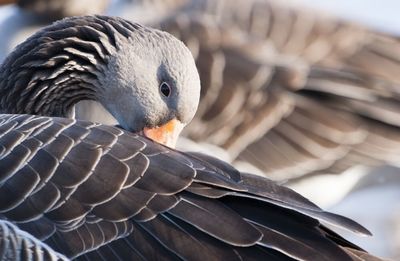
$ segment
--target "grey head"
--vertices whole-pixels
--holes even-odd
[[[82,100],[94,100],[103,105],[118,121],[123,128],[135,132],[162,125],[174,118],[186,125],[193,117],[198,105],[200,93],[200,81],[193,57],[184,44],[168,33],[136,24],[117,17],[97,16],[84,16],[64,19],[44,28],[21,44],[9,55],[0,68],[0,113],[22,113],[69,117],[75,104]]]

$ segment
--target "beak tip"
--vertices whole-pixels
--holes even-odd
[[[169,147],[174,148],[175,148],[179,135],[185,125],[183,123],[176,119],[172,119],[165,124],[161,126],[153,128],[144,128],[143,132],[145,136],[157,142]]]

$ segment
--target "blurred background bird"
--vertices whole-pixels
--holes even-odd
[[[0,1],[1,4],[18,3],[0,8],[0,61],[17,44],[47,23],[68,16],[98,13],[119,16],[166,30],[183,40],[195,56],[202,83],[202,99],[197,115],[185,132],[187,139],[181,140],[180,149],[199,150],[230,161],[241,170],[262,175],[291,187],[323,206],[354,218],[370,228],[375,235],[375,241],[368,239],[359,243],[375,254],[396,259],[400,257],[400,200],[400,174],[396,167],[369,168],[384,165],[398,165],[400,153],[400,108],[398,102],[400,91],[400,45],[394,31],[387,27],[382,28],[375,24],[362,25],[354,20],[362,15],[352,16],[347,5],[345,12],[339,10],[340,18],[322,11],[323,3],[309,0],[299,1],[247,0],[235,1],[195,0],[176,0],[62,1],[52,0],[22,1]],[[75,109],[78,118],[114,124],[114,119],[102,108],[92,102],[83,102]]]

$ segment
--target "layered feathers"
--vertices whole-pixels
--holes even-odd
[[[0,214],[4,223],[11,222],[49,245],[53,250],[72,258],[93,259],[219,259],[308,259],[329,260],[336,258],[348,260],[373,258],[325,226],[321,221],[362,234],[370,234],[365,228],[348,219],[322,210],[296,193],[269,180],[239,172],[228,164],[201,154],[183,153],[164,147],[138,135],[117,128],[86,121],[25,115],[1,114],[0,119],[1,195]],[[342,125],[333,127],[330,120],[318,114],[326,112],[309,109],[316,103],[309,97],[297,97],[286,89],[302,87],[297,81],[288,83],[285,75],[297,75],[297,67],[271,65],[262,61],[255,63],[249,54],[238,52],[235,46],[225,48],[231,60],[228,64],[236,72],[240,72],[235,55],[250,59],[243,59],[249,67],[259,68],[245,73],[243,83],[250,83],[257,92],[250,95],[238,85],[237,90],[245,94],[244,99],[233,92],[225,91],[227,105],[232,97],[244,104],[248,102],[258,105],[255,110],[266,113],[280,112],[271,120],[262,116],[256,117],[262,130],[267,130],[285,117],[285,125],[276,131],[274,141],[289,147],[294,143],[284,138],[288,133],[306,136],[317,142],[306,148],[314,150],[332,148],[339,153],[347,153],[333,143],[345,132],[362,139],[366,134],[344,113],[340,115]],[[107,56],[107,48],[116,36],[125,32],[125,22],[111,20],[103,28],[93,24],[88,32],[80,26],[65,29],[81,35],[72,41],[75,49],[64,48],[79,65],[82,60],[93,64],[99,60],[90,53]],[[336,136],[319,137],[302,133],[295,119],[286,118],[293,111],[305,117],[326,119],[320,128],[333,129]],[[4,67],[1,72],[3,91],[14,86],[12,77],[23,76],[18,84],[22,89],[33,79],[47,80],[45,71],[35,77],[39,70],[15,71],[14,76],[8,76],[10,68]],[[87,33],[97,35],[104,49],[80,40]],[[229,120],[234,118],[226,108],[215,103],[214,109]],[[89,69],[91,88],[96,88],[96,68]],[[4,94],[2,111],[6,113],[13,98]],[[244,121],[244,125],[233,125],[245,134],[252,123]],[[41,113],[66,116],[67,108],[55,113],[51,110]],[[228,144],[237,144],[237,137],[227,137]],[[332,73],[333,77],[346,79],[345,75]],[[276,87],[266,88],[267,81],[275,83]],[[223,62],[218,54],[212,56],[215,61]],[[332,72],[318,69],[316,75]],[[38,67],[46,66],[46,62],[37,61]],[[283,91],[278,83],[289,84]],[[270,89],[274,90],[266,96],[260,95]],[[57,81],[50,80],[49,86],[57,85]],[[212,65],[209,69],[218,71],[218,66]],[[215,98],[210,95],[209,104],[213,104]],[[232,85],[237,84],[237,79],[232,78]],[[315,152],[306,155],[316,158]],[[207,117],[211,119],[216,116],[211,113]],[[210,77],[210,82],[219,82]]]
[[[319,222],[329,223],[362,234],[370,234],[365,228],[348,219],[322,210],[298,194],[269,180],[239,172],[225,163],[213,158],[199,154],[182,153],[162,146],[138,135],[113,127],[76,120],[25,115],[12,115],[2,114],[0,120],[1,165],[10,166],[2,171],[0,191],[2,195],[10,195],[1,199],[0,215],[49,245],[52,249],[69,257],[84,257],[91,258],[99,255],[106,259],[126,260],[138,256],[151,259],[160,255],[193,260],[230,258],[239,260],[253,257],[264,257],[329,260],[336,256],[346,260],[352,260],[344,249],[359,249],[330,230]]]

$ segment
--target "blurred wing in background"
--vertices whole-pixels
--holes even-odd
[[[192,13],[183,13],[162,23],[161,27],[182,39],[191,49],[196,57],[202,80],[203,95],[197,117],[186,130],[186,136],[197,141],[205,141],[222,147],[228,151],[234,160],[251,163],[267,176],[277,180],[284,180],[315,172],[339,173],[356,164],[378,165],[384,163],[397,163],[399,152],[399,134],[400,112],[398,104],[399,80],[398,76],[400,51],[397,39],[371,32],[362,27],[326,18],[313,13],[284,6],[273,1],[240,1],[232,6],[222,1],[202,1],[208,2]]]

